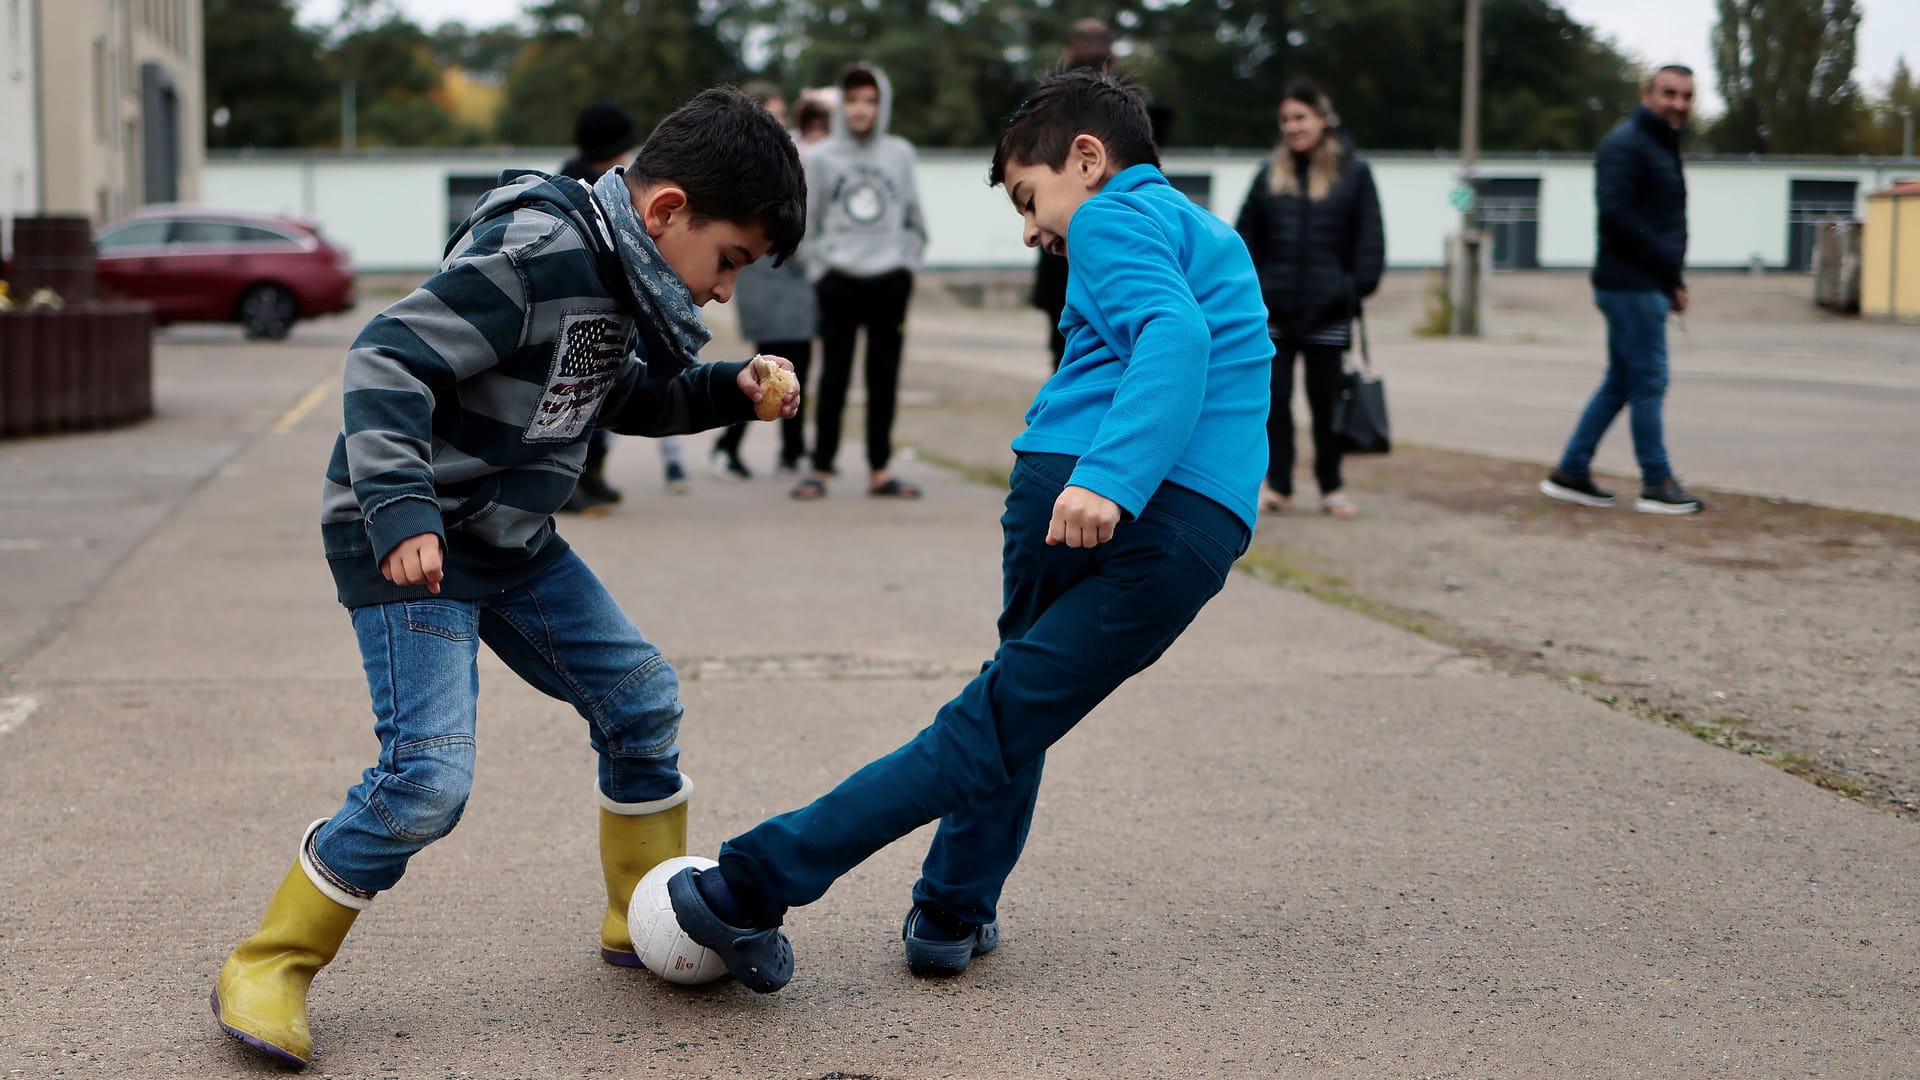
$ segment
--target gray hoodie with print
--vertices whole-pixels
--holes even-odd
[[[927,234],[919,196],[913,146],[904,139],[888,134],[892,102],[891,84],[883,72],[868,65],[878,84],[879,110],[873,130],[863,139],[848,132],[842,103],[833,110],[831,136],[811,149],[806,158],[808,197],[808,233],[800,251],[810,280],[818,281],[831,271],[855,277],[875,277],[899,270],[918,270]]]

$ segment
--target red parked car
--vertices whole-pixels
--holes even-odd
[[[105,292],[152,305],[156,322],[208,321],[239,322],[251,339],[285,338],[296,320],[347,310],[354,303],[354,283],[348,253],[328,241],[313,224],[284,216],[177,205],[147,207],[102,229],[95,238],[97,279]]]

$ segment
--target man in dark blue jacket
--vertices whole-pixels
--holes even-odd
[[[1662,407],[1669,374],[1665,318],[1687,311],[1688,295],[1682,276],[1687,238],[1686,195],[1679,144],[1695,98],[1693,75],[1687,67],[1672,65],[1658,69],[1646,83],[1640,106],[1605,138],[1596,156],[1595,179],[1598,214],[1598,254],[1592,277],[1596,301],[1608,325],[1608,363],[1605,378],[1585,408],[1558,465],[1539,486],[1544,495],[1583,506],[1613,506],[1613,495],[1594,484],[1589,467],[1600,440],[1621,408],[1628,408],[1636,456],[1643,477],[1637,511],[1689,515],[1702,509],[1701,501],[1684,490],[1671,470],[1663,443]]]

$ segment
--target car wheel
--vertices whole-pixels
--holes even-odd
[[[279,340],[286,338],[297,318],[295,298],[286,290],[276,285],[258,285],[244,294],[238,306],[238,319],[244,328],[247,337],[254,339]]]

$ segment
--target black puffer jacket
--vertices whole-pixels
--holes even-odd
[[[1318,329],[1350,319],[1358,313],[1361,301],[1377,289],[1384,267],[1385,244],[1380,205],[1369,166],[1349,151],[1342,159],[1337,180],[1325,199],[1315,202],[1300,194],[1274,195],[1270,185],[1271,159],[1257,174],[1236,223],[1257,268],[1271,325],[1286,337],[1300,339]]]
[[[1604,139],[1595,158],[1595,181],[1598,216],[1598,253],[1591,280],[1596,289],[1672,292],[1683,287],[1682,270],[1688,238],[1686,211],[1687,194],[1679,150],[1680,133],[1646,106],[1639,106]]]

